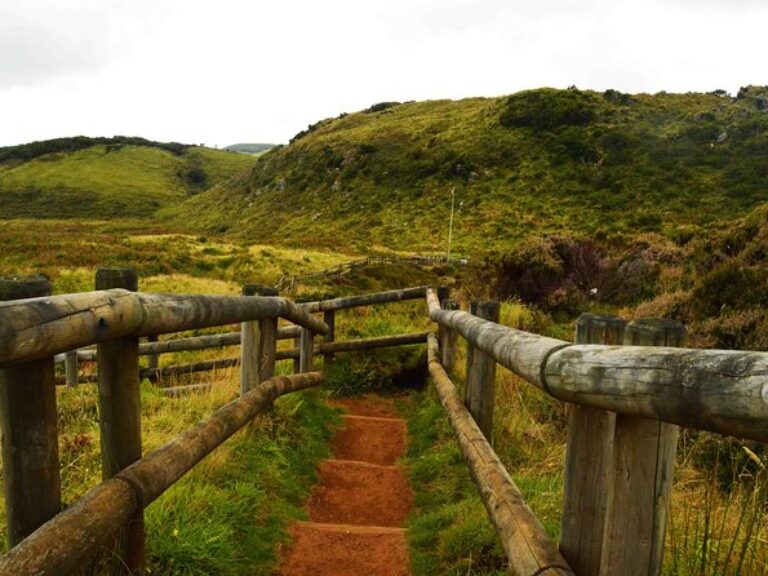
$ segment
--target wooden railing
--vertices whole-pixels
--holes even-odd
[[[576,344],[513,329],[457,309],[453,301],[440,302],[437,293],[430,289],[427,296],[429,315],[440,327],[440,348],[435,337],[429,337],[429,368],[488,513],[501,538],[513,573],[520,575],[556,574],[644,576],[660,574],[677,438],[677,424],[768,443],[768,353],[678,348],[685,340],[685,331],[679,323],[657,320],[625,323],[621,318],[585,315],[578,320]],[[494,378],[488,362],[503,366],[551,396],[571,404],[565,478],[562,536],[559,549],[547,536],[491,448]],[[466,397],[459,399],[444,366],[454,366],[457,334],[468,340]]]
[[[298,305],[286,298],[271,296],[215,296],[150,294],[137,292],[138,280],[134,272],[124,269],[101,269],[97,275],[97,292],[50,296],[50,285],[45,279],[0,283],[0,310],[0,415],[2,419],[3,469],[10,552],[0,559],[0,575],[68,575],[112,540],[121,571],[140,574],[144,566],[143,509],[207,455],[281,395],[322,383],[324,374],[312,371],[314,353],[321,353],[328,363],[336,353],[426,342],[426,332],[343,342],[334,342],[335,311],[369,304],[424,298],[425,287]],[[242,347],[239,358],[215,361],[240,365],[241,396],[192,429],[144,457],[141,452],[139,355],[238,344]],[[94,352],[77,349],[96,344],[103,481],[61,513],[54,361],[57,353],[92,358]],[[139,337],[231,324],[241,322],[241,332],[139,344]],[[282,357],[296,360],[294,376],[275,376],[275,362]],[[296,338],[297,349],[277,351],[278,338]],[[278,330],[278,317],[294,323]],[[324,335],[324,343],[314,346],[315,334]],[[183,371],[183,366],[154,369]],[[324,321],[312,316],[322,311]]]
[[[354,270],[375,265],[383,265],[402,264],[418,266],[432,266],[449,264],[458,265],[467,265],[469,261],[465,258],[449,258],[445,256],[373,256],[343,263],[333,267],[317,271],[289,276],[282,276],[275,287],[279,291],[293,289],[297,283],[303,280],[325,278],[337,278]]]
[[[341,342],[334,341],[335,312],[351,308],[409,300],[422,299],[426,293],[426,287],[408,288],[297,304],[298,308],[309,313],[324,312],[324,321],[329,328],[322,344],[314,346],[313,352],[329,358],[337,353],[421,343],[426,343],[427,333],[405,334]],[[168,340],[139,343],[138,355],[155,357],[155,367],[140,369],[140,377],[154,381],[170,377],[232,367],[240,365],[240,357],[235,357],[198,362],[187,364],[159,367],[157,357],[162,354],[220,348],[240,345],[243,331],[238,331]],[[85,348],[55,355],[56,363],[66,363],[65,377],[58,377],[57,383],[71,386],[86,382],[96,382],[96,376],[79,376],[79,362],[97,362],[96,348]],[[296,348],[277,350],[276,361],[293,359],[298,367],[300,352],[298,347],[301,334],[301,326],[294,325],[278,327],[276,340],[294,339]],[[245,285],[244,292],[251,290],[254,285]],[[174,388],[170,392],[175,395],[178,391]]]

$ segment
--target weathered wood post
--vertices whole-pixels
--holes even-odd
[[[138,343],[138,337],[129,336],[97,344],[99,408],[102,466],[102,478],[106,480],[142,457],[141,417]],[[143,510],[139,510],[127,523],[124,531],[117,536],[115,553],[117,557],[113,565],[113,574],[137,574],[144,570],[144,531]],[[126,268],[101,268],[96,273],[95,286],[98,291],[119,288],[138,292],[138,275],[134,270]]]
[[[453,371],[456,362],[457,340],[457,333],[453,330],[440,325],[439,328],[439,338],[441,354],[441,361],[445,370],[449,373]],[[458,302],[446,299],[442,301],[442,308],[446,310],[459,310]]]
[[[159,354],[149,354],[148,357],[148,369],[157,369],[159,366]],[[159,341],[158,335],[152,335],[147,337],[147,342],[153,343]]]
[[[78,370],[79,370],[77,354],[77,350],[73,350],[65,353],[65,379],[67,387],[73,387],[78,385]]]
[[[301,330],[299,351],[300,355],[300,372],[303,373],[313,371],[314,339],[314,335],[308,328],[302,328]]]
[[[300,354],[293,359],[293,373],[297,374],[301,372]],[[294,348],[300,352],[301,348],[301,335],[294,337],[293,341],[294,345]]]
[[[474,349],[468,362],[468,368],[465,399],[466,405],[479,427],[488,440],[492,444],[493,414],[495,395],[495,385],[496,363],[491,357],[480,350]],[[476,316],[494,322],[499,322],[500,307],[498,302],[492,301],[476,303]]]
[[[565,463],[564,496],[560,550],[576,574],[596,575],[600,570],[608,495],[613,483],[613,443],[616,414],[596,408],[571,404],[568,408],[568,439]],[[616,316],[583,314],[576,321],[575,344],[595,344],[618,345],[623,343],[626,321]]]
[[[277,344],[277,318],[266,318],[258,321],[242,322],[241,327],[241,394],[244,394],[275,374],[275,368]],[[278,293],[275,289],[256,284],[246,284],[243,288],[243,294],[247,296],[273,296]]]
[[[618,414],[616,420],[614,443],[614,472],[607,513],[600,575],[656,576],[661,574],[666,528],[674,469],[679,428],[675,425],[654,420]],[[632,322],[625,328],[624,345],[680,347],[685,344],[687,334],[683,324],[674,320],[648,318]]]
[[[3,475],[9,547],[13,547],[60,511],[61,507],[61,491],[57,431],[54,358],[50,357],[0,369],[0,417],[2,421],[2,445]],[[51,294],[50,282],[44,276],[0,281],[0,300],[14,300],[46,296]]]
[[[329,329],[328,333],[324,336],[323,343],[331,343],[335,341],[335,310],[324,311],[324,321],[327,325]],[[323,354],[324,366],[324,370],[327,370],[329,366],[334,360],[334,355],[331,351]]]

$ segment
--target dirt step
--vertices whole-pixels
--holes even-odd
[[[336,458],[340,460],[350,460],[385,465],[392,465],[404,454],[406,446],[406,421],[402,419],[362,416],[344,415],[344,426],[337,431],[331,444],[331,449]]]
[[[309,511],[311,520],[315,522],[390,527],[403,526],[413,502],[413,495],[405,468],[395,466],[385,466],[356,461],[326,460],[319,465],[319,484],[314,488],[309,500]]]
[[[410,575],[406,534],[403,528],[395,528],[308,523],[300,522],[292,526],[293,544],[290,550],[284,557],[280,572],[280,576],[406,576]]]
[[[328,402],[331,406],[342,409],[353,415],[376,417],[383,417],[398,418],[399,414],[391,399],[368,395],[354,398],[335,399]]]

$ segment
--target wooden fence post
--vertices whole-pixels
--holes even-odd
[[[470,361],[468,357],[468,371],[466,380],[465,403],[476,422],[488,441],[492,444],[493,418],[493,412],[495,396],[495,385],[496,363],[491,357],[478,349],[473,349]],[[476,303],[476,316],[494,322],[498,322],[500,309],[498,302],[492,301]]]
[[[303,328],[301,331],[299,353],[300,351],[300,372],[303,373],[313,371],[313,365],[314,343],[313,333],[309,329]]]
[[[65,353],[65,379],[67,387],[73,387],[78,385],[78,372],[79,368],[78,363],[77,350],[73,350]]]
[[[159,354],[149,354],[148,357],[148,369],[157,369],[159,366]],[[153,343],[159,341],[158,335],[152,335],[147,337],[147,342]]]
[[[324,337],[324,343],[331,343],[335,341],[335,311],[332,310],[324,312],[324,321],[327,325],[329,329],[328,333]],[[324,361],[324,370],[327,370],[329,366],[334,360],[334,354],[330,352],[328,353],[324,353],[323,357]]]
[[[60,511],[61,497],[57,429],[54,357],[28,362],[0,370],[0,417],[2,421],[2,446],[3,474],[9,547],[13,547]],[[0,300],[13,300],[45,296],[51,293],[50,283],[44,276],[10,280],[0,280]]]
[[[138,344],[138,337],[130,336],[97,344],[99,407],[102,465],[102,478],[107,480],[132,463],[140,459],[142,454],[141,435],[141,413]],[[113,574],[135,574],[144,571],[144,531],[143,510],[139,510],[127,523],[125,529],[116,539],[116,559],[113,564]],[[102,290],[119,288],[138,292],[138,275],[134,270],[125,268],[102,268],[96,272],[95,289]]]
[[[654,420],[618,414],[615,427],[613,488],[610,492],[606,521],[600,576],[620,574],[628,576],[657,576],[661,574],[664,543],[674,469],[679,428],[675,425]],[[664,319],[643,319],[629,323],[625,329],[624,344],[632,345],[677,347],[685,344],[686,330],[680,322]]]
[[[615,413],[591,407],[569,404],[568,409],[568,439],[565,463],[564,496],[560,550],[576,574],[597,575],[600,569],[608,495],[612,486]],[[575,344],[595,344],[618,345],[623,343],[626,321],[616,316],[581,314],[576,323]]]
[[[301,367],[300,354],[293,359],[293,373],[297,374],[301,372]],[[294,337],[293,341],[294,345],[294,348],[300,352],[301,348],[301,335]]]
[[[457,339],[457,333],[453,330],[439,324],[439,338],[441,354],[441,361],[446,372],[451,373],[455,366],[456,361]],[[441,303],[444,310],[459,310],[458,303],[453,300],[445,300]]]
[[[241,395],[253,389],[261,382],[274,376],[275,370],[277,343],[277,318],[266,318],[258,321],[242,322],[241,327]],[[256,284],[246,284],[243,288],[243,294],[247,296],[259,295],[264,296],[274,296],[277,292],[272,288]]]

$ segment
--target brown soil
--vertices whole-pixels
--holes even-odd
[[[406,472],[401,467],[387,467],[361,462],[328,460],[320,466],[320,483],[313,492],[309,502],[310,518],[316,522],[395,527],[403,525],[412,504],[412,496]]]
[[[308,504],[311,522],[298,522],[292,527],[293,545],[283,552],[279,576],[406,576],[410,574],[406,534],[402,527],[412,505],[413,495],[404,467],[392,465],[403,455],[406,445],[406,422],[398,417],[392,401],[380,397],[369,396],[360,398],[332,401],[333,405],[352,413],[344,418],[344,425],[330,443],[336,459],[323,462],[319,468],[320,481],[313,491]]]
[[[337,459],[344,460],[354,460],[383,465],[393,465],[405,452],[405,444],[406,424],[402,419],[382,418],[349,415],[344,418],[345,424],[336,434],[331,445],[332,451]]]
[[[344,410],[350,414],[360,416],[399,418],[400,417],[392,399],[373,395],[365,395],[357,397],[340,399],[336,399],[329,401],[330,405]]]
[[[295,576],[316,576],[323,575],[346,576],[406,576],[410,575],[407,543],[404,529],[388,529],[309,523],[296,523],[292,529],[294,550],[302,550],[301,554],[289,554],[281,568],[281,574]]]

